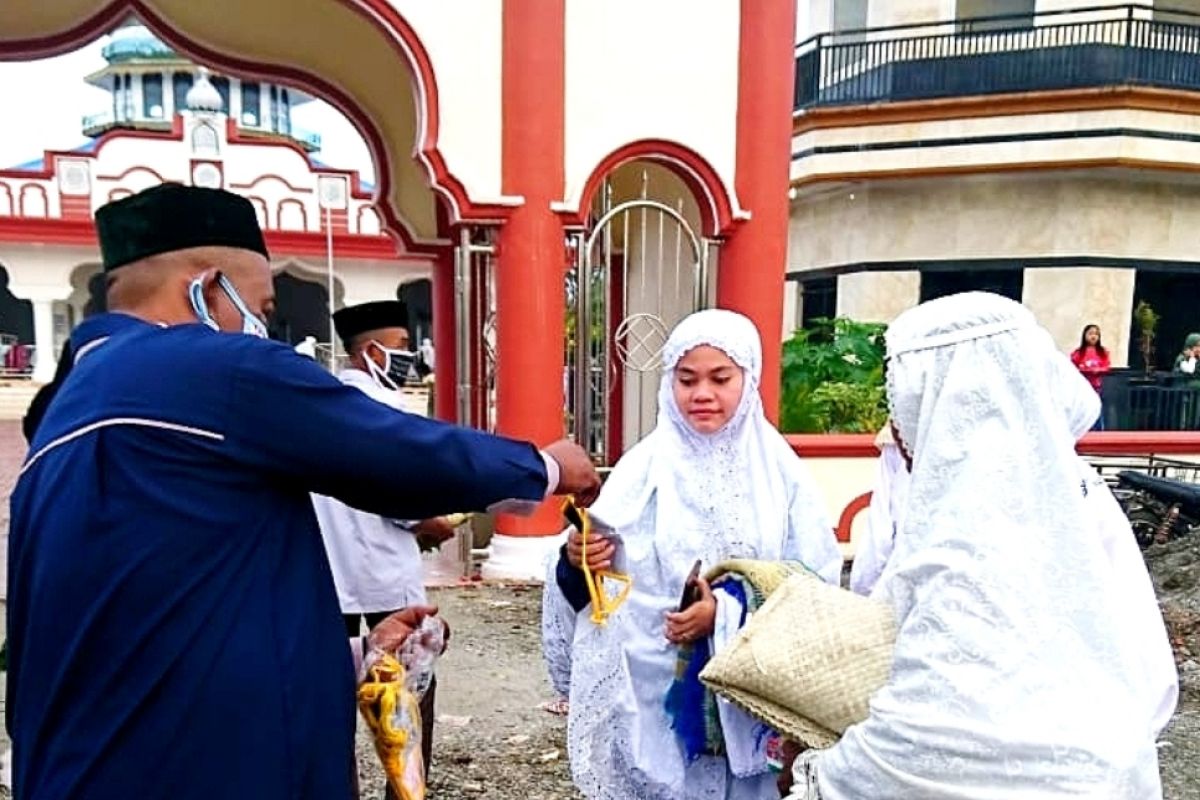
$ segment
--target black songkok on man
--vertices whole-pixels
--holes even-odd
[[[247,199],[223,190],[194,187],[168,183],[160,185],[101,207],[96,213],[96,224],[105,272],[152,256],[197,247],[221,246],[248,250],[269,256],[253,205]]]
[[[333,314],[335,329],[339,337],[348,348],[355,338],[364,333],[387,328],[402,328],[407,326],[407,310],[404,303],[397,301],[375,301],[346,307]]]

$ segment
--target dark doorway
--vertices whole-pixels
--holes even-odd
[[[431,281],[425,278],[417,281],[401,284],[397,290],[397,299],[405,304],[407,313],[407,326],[410,336],[410,341],[414,350],[418,348],[424,338],[432,339],[432,322]]]
[[[952,271],[946,270],[924,270],[921,275],[920,301],[924,302],[953,294],[972,291],[983,291],[1001,295],[1018,302],[1022,302],[1024,270],[1019,268],[999,270],[982,270],[960,269]]]
[[[1200,271],[1140,271],[1136,274],[1133,309],[1143,300],[1160,316],[1154,341],[1153,368],[1161,370],[1170,370],[1189,333],[1200,332],[1200,314],[1196,301],[1200,296]],[[1131,328],[1129,358],[1129,365],[1140,369],[1143,365],[1136,319]]]
[[[4,268],[0,266],[0,334],[15,337],[17,341],[23,344],[34,344],[34,331],[33,308],[31,302],[17,297],[9,291],[9,275]]]
[[[300,343],[307,336],[312,336],[319,342],[328,342],[330,331],[330,315],[327,289],[324,285],[294,277],[286,272],[273,277],[276,297],[276,310],[271,320],[270,329],[271,338],[292,344]]]
[[[800,298],[801,306],[801,314],[800,327],[806,329],[810,328],[816,319],[833,319],[837,314],[837,289],[838,279],[834,277],[809,279],[800,281],[802,293]]]

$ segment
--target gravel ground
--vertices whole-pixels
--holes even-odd
[[[539,705],[553,698],[540,654],[541,588],[514,585],[431,590],[431,601],[437,604],[453,630],[450,647],[438,667],[437,720],[429,797],[433,800],[477,799],[567,800],[582,797],[573,790],[565,750],[565,719],[542,710]],[[363,800],[382,800],[384,780],[365,728],[360,723],[359,740],[360,781]]]
[[[1158,595],[1175,653],[1180,676],[1181,702],[1172,724],[1163,735],[1160,748],[1165,795],[1169,800],[1200,800],[1200,535],[1194,535],[1164,545],[1152,547],[1146,554],[1147,563]]]

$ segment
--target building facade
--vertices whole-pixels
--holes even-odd
[[[434,261],[428,254],[407,254],[383,233],[370,187],[355,172],[324,167],[310,155],[320,147],[320,136],[293,128],[290,109],[312,99],[298,91],[270,83],[217,76],[176,54],[140,24],[127,24],[116,31],[103,50],[109,65],[86,80],[110,92],[113,110],[82,119],[83,145],[66,152],[48,152],[33,161],[0,171],[0,263],[7,285],[0,289],[0,333],[5,339],[4,376],[41,383],[52,378],[58,354],[71,329],[83,317],[103,306],[103,283],[91,216],[98,206],[166,181],[227,189],[246,196],[255,206],[272,254],[279,311],[272,323],[274,337],[296,343],[309,336],[329,345],[330,285],[334,307],[368,300],[411,296],[410,321],[417,336],[430,334],[428,282]]]
[[[1200,2],[1121,4],[1065,0],[815,0],[800,21],[792,150],[788,325],[835,314],[883,322],[923,300],[970,288],[996,291],[1026,303],[1066,351],[1078,345],[1084,324],[1100,324],[1116,365],[1142,365],[1132,311],[1144,299],[1160,314],[1153,367],[1169,368],[1187,333],[1200,328],[1200,258],[1196,255],[1200,208],[1200,18]]]

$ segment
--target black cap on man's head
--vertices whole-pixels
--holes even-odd
[[[375,301],[343,308],[333,314],[335,330],[344,343],[350,343],[356,337],[366,332],[389,328],[404,328],[407,323],[407,309],[404,303],[397,301]]]
[[[249,250],[270,258],[253,205],[247,199],[227,191],[165,183],[103,206],[97,210],[95,217],[104,270],[109,271],[148,257],[195,247],[218,246]]]

